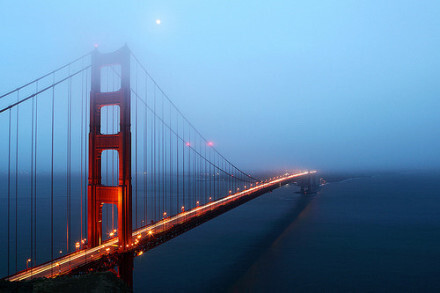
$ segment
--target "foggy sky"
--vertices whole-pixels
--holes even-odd
[[[4,93],[47,72],[91,50],[96,43],[102,52],[114,51],[126,43],[143,62],[168,95],[204,136],[213,141],[219,151],[238,166],[250,170],[261,170],[287,168],[313,168],[321,170],[438,168],[440,164],[440,1],[382,1],[177,1],[28,1],[3,1],[0,5],[1,66],[0,73],[0,93]],[[156,19],[161,19],[161,25],[156,24]]]

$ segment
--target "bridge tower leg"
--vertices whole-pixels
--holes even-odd
[[[126,46],[112,53],[103,54],[95,50],[92,55],[90,109],[89,157],[88,200],[88,248],[94,247],[102,244],[102,207],[104,203],[115,204],[118,210],[118,233],[120,250],[125,250],[127,246],[131,245],[132,231],[132,198],[131,175],[131,141],[130,118],[130,51]],[[101,158],[103,150],[117,150],[119,157],[119,177],[117,186],[104,186],[101,182]],[[120,106],[120,131],[115,134],[101,134],[101,107],[115,105]],[[121,88],[113,92],[101,92],[101,68],[111,65],[121,65]]]

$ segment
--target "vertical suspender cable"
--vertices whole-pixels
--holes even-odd
[[[220,166],[220,162],[218,154],[217,156],[217,162],[218,170],[217,168],[218,172],[218,185],[217,183],[218,188],[217,192],[216,197],[221,195],[221,178],[220,176],[222,172],[221,173]]]
[[[135,102],[135,116],[134,120],[135,126],[135,170],[134,174],[135,178],[135,226],[137,230],[138,224],[138,218],[137,214],[138,210],[138,106],[137,102],[138,98],[136,95]],[[136,80],[135,81],[135,88],[137,94],[138,71],[137,64],[136,62],[135,76]]]
[[[115,184],[115,152],[112,152],[111,158],[112,162],[111,175],[111,185],[114,186]],[[116,120],[115,113],[115,107],[112,107],[112,121],[111,125],[112,125],[111,133],[115,133],[115,124]],[[111,207],[112,216],[111,221],[111,230],[113,233],[114,227],[114,204],[112,204]]]
[[[191,137],[191,127],[189,127],[188,130],[188,139],[189,143],[188,150],[188,198],[190,203],[190,207],[192,208],[195,206],[194,203],[192,191],[192,181],[191,183],[192,178],[192,174],[191,153],[191,148],[192,144]]]
[[[172,214],[171,209],[171,201],[173,188],[172,190],[172,173],[173,169],[172,162],[172,131],[171,133],[172,125],[171,106],[170,104],[169,106],[169,119],[170,123],[169,134],[169,155],[170,153],[169,161],[170,165],[169,176],[169,211],[170,215]],[[177,215],[177,210],[176,213]]]
[[[53,231],[54,233],[53,224],[53,209],[54,181],[53,174],[54,176],[53,170],[54,172],[54,154],[53,156],[54,150],[54,105],[55,87],[52,87],[52,110],[51,131],[51,202],[51,233],[51,274],[53,274],[53,258],[54,260],[53,253]]]
[[[205,205],[208,201],[207,200],[208,198],[206,194],[204,193],[203,180],[203,163],[204,159],[203,154],[203,139],[199,145],[199,183],[200,181],[199,188],[199,192],[200,196],[204,201]]]
[[[227,190],[228,190],[227,192],[228,194],[230,189],[231,191],[230,184],[230,179],[231,177],[229,171],[229,165],[225,160],[224,162],[225,170],[227,170],[227,173],[225,174],[226,182]]]
[[[18,246],[18,230],[17,226],[18,222],[18,162],[19,156],[18,156],[19,134],[19,105],[17,105],[16,127],[16,145],[15,176],[15,196],[16,194],[15,201],[15,269],[17,273],[17,268],[18,260],[17,262]],[[17,91],[17,103],[19,100],[19,91]]]
[[[236,175],[235,171],[234,166],[231,165],[231,171],[233,176],[232,179],[233,193],[236,193]]]
[[[211,146],[210,151],[209,159],[211,163],[210,164],[210,169],[211,187],[210,194],[214,194],[215,186],[215,175],[214,177],[215,167],[214,162],[212,158],[213,154],[212,148]]]
[[[231,165],[232,164],[228,164],[229,176],[229,189],[232,194],[233,192],[234,187],[232,183],[232,182],[234,179],[234,175],[232,174]]]
[[[213,157],[214,157],[212,161],[212,165],[213,173],[212,175],[213,179],[213,189],[211,194],[215,195],[216,187],[216,166],[215,157],[215,153],[213,153]]]
[[[34,205],[33,203],[34,210],[34,214],[33,212],[34,217],[33,221],[34,229],[34,235],[33,233],[34,238],[33,240],[34,246],[33,261],[33,265],[37,265],[37,244],[36,240],[37,236],[37,215],[36,217],[37,211],[37,199],[36,201],[37,195],[37,141],[38,135],[37,137],[38,131],[38,95],[36,95],[35,98],[35,136],[34,143],[35,147],[34,158]],[[38,92],[38,88],[39,84],[37,80],[36,85],[36,92]]]
[[[151,143],[150,152],[150,168],[151,174],[150,178],[151,192],[151,197],[152,207],[151,211],[152,211],[151,215],[152,219],[151,222],[154,222],[155,209],[154,194],[155,187],[154,174],[154,121],[155,117],[154,112],[152,116],[151,114],[152,119],[150,125],[150,145]],[[153,84],[153,91],[155,91],[155,88]],[[153,96],[154,98],[154,93]]]
[[[179,166],[179,143],[178,139],[179,131],[179,118],[177,114],[176,112],[176,115],[176,158],[176,192],[177,190],[176,194],[177,200],[176,198],[177,208],[177,213],[179,213],[180,209],[179,195],[180,191],[179,187],[179,171],[180,173]]]
[[[161,171],[162,173],[162,185],[161,183],[162,189],[162,195],[163,211],[165,217],[166,202],[165,204],[165,201],[165,154],[166,156],[165,147],[165,140],[164,123],[165,119],[164,114],[164,98],[162,95],[162,128],[161,139],[162,143],[161,147],[162,167]]]
[[[36,99],[32,98],[32,105],[31,126],[31,145],[30,143],[31,149],[31,165],[30,169],[31,179],[31,185],[30,204],[31,208],[30,223],[30,231],[31,235],[30,240],[30,252],[31,266],[32,268],[32,263],[34,260],[33,251],[34,253],[33,246],[33,237],[34,239],[33,230],[33,220],[34,208],[33,204],[34,190],[34,140],[34,118],[35,100]]]
[[[228,166],[227,162],[224,160],[223,162],[225,170],[226,170],[225,179],[225,183],[226,187],[225,188],[227,189],[226,193],[228,193],[230,189],[229,183],[230,177],[229,173]]]
[[[201,171],[200,166],[201,159],[200,156],[200,150],[201,148],[200,143],[200,139],[198,136],[198,139],[196,143],[196,147],[195,151],[196,155],[195,154],[196,160],[195,159],[196,169],[195,175],[196,189],[196,195],[197,201],[199,201],[201,205],[203,204],[202,201],[201,191],[200,172]]]
[[[199,157],[198,166],[199,172],[198,170],[199,186],[199,197],[201,201],[202,199],[206,205],[208,196],[207,195],[204,190],[204,163],[205,159],[203,155],[203,147],[204,149],[203,143],[203,139],[201,138],[200,142],[199,140],[198,157]]]
[[[194,134],[194,137],[191,139],[191,143],[190,152],[192,152],[192,159],[190,163],[191,165],[191,173],[190,177],[191,187],[190,191],[191,193],[191,197],[193,200],[194,206],[196,206],[197,198],[196,199],[195,188],[195,173],[196,169],[195,160],[196,156],[195,154],[196,142],[196,138]]]
[[[143,142],[144,156],[144,187],[145,196],[144,201],[144,221],[145,226],[148,225],[147,216],[147,200],[148,196],[147,185],[148,184],[147,179],[149,174],[147,173],[148,169],[148,161],[147,159],[148,151],[147,147],[148,143],[147,139],[148,137],[148,109],[146,105],[145,107],[145,123],[144,128],[145,130]],[[145,100],[147,103],[148,93],[148,89],[147,85],[148,81],[147,77],[145,77]]]
[[[182,173],[182,186],[183,184],[182,200],[183,206],[186,207],[185,198],[185,178],[186,180],[185,173],[185,155],[186,149],[185,130],[185,122],[184,120],[182,124],[183,134],[183,143],[182,166],[183,164]]]
[[[154,192],[153,201],[154,201],[153,205],[154,209],[154,221],[158,220],[157,219],[157,213],[156,215],[157,207],[156,201],[157,197],[157,174],[156,153],[156,114],[156,87],[154,87],[154,101],[153,105],[154,109],[153,130],[153,166],[154,170],[153,175],[153,179],[154,185],[153,183]]]
[[[83,142],[82,146],[83,150],[83,154],[80,159],[83,160],[83,168],[81,174],[82,181],[81,182],[81,188],[84,189],[82,202],[81,207],[81,240],[85,239],[84,235],[86,223],[87,223],[85,218],[87,213],[85,212],[87,200],[87,170],[87,160],[88,152],[86,147],[87,145],[87,113],[88,105],[87,107],[88,99],[88,71],[85,71],[85,76],[84,81],[85,81],[83,97],[84,97],[84,105],[81,111],[84,111],[85,115],[83,115],[83,123],[82,127],[81,135]]]
[[[188,139],[189,143],[188,148],[188,198],[190,207],[192,208],[194,207],[192,190],[191,173],[192,170],[191,169],[192,166],[191,161],[191,147],[192,143],[191,138],[191,127],[189,127],[188,130]]]
[[[162,213],[163,213],[161,205],[162,199],[162,192],[161,188],[162,178],[161,166],[162,162],[161,155],[161,138],[160,134],[161,134],[160,128],[160,124],[158,125],[157,126],[157,140],[156,138],[157,144],[157,171],[158,175],[157,176],[157,180],[158,196],[157,203],[158,201],[158,219],[159,221],[162,217]],[[159,115],[156,115],[156,117],[160,122],[160,118]]]
[[[207,186],[207,159],[206,161],[207,147],[205,142],[204,147],[204,160],[205,158],[204,163],[204,181],[205,197],[210,196],[208,193],[207,188],[208,184]]]
[[[213,181],[212,186],[213,187],[212,190],[210,191],[210,195],[215,197],[215,169],[216,171],[215,161],[210,158],[211,173],[212,183]]]
[[[223,190],[222,195],[225,196],[228,194],[227,177],[226,164],[224,160],[222,160],[222,167],[225,172],[224,173],[226,174],[222,174],[222,180]]]
[[[188,187],[189,191],[188,193],[188,197],[190,201],[190,205],[193,207],[191,208],[195,207],[195,200],[193,190],[194,186],[193,181],[193,170],[194,166],[193,161],[194,160],[192,152],[192,148],[194,144],[194,138],[192,138],[191,133],[191,127],[189,127],[188,132],[188,137],[190,142],[190,146],[188,148]]]
[[[200,200],[198,194],[198,184],[197,180],[198,168],[197,153],[198,145],[197,136],[196,134],[193,140],[194,141],[193,150],[194,155],[193,160],[193,174],[192,178],[193,184],[193,196],[196,203],[197,206],[197,201],[199,201]]]
[[[70,196],[71,188],[70,190],[71,180],[71,77],[68,81],[68,93],[67,122],[67,177],[67,190],[66,195],[67,193],[66,214],[66,252],[69,252],[70,228],[69,230],[70,218]],[[70,65],[69,67],[69,76],[70,74]]]
[[[223,173],[224,169],[222,169],[222,159],[221,161],[219,157],[218,159],[218,163],[219,177],[219,191],[217,195],[215,196],[221,197],[225,194],[224,191],[224,184]]]
[[[209,181],[208,180],[209,185],[208,190],[209,188],[208,194],[211,195],[212,195],[212,165],[211,156],[212,148],[210,147],[209,146],[207,156],[206,160],[207,159],[209,163],[208,165]]]
[[[199,137],[199,140],[197,144],[197,148],[196,150],[197,154],[196,158],[196,168],[197,170],[196,175],[197,191],[197,200],[202,204],[206,203],[203,196],[202,197],[201,188],[201,182],[200,178],[201,170],[201,166],[202,158],[200,157],[201,151],[201,142]]]
[[[150,131],[150,146],[151,144],[150,151],[150,178],[151,194],[150,194],[152,206],[151,212],[151,216],[152,218],[151,222],[154,222],[154,211],[155,207],[154,202],[154,190],[155,186],[154,177],[154,130],[153,125],[154,127],[154,112],[152,116],[151,114]],[[153,86],[153,92],[155,88],[153,84]]]
[[[204,159],[202,156],[202,152],[203,146],[201,143],[199,147],[200,158],[199,162],[200,186],[200,193],[201,197],[203,197],[205,204],[208,202],[208,197],[206,193],[204,193],[204,187],[202,186],[203,182],[201,179],[203,178],[203,163]]]
[[[196,151],[195,149],[196,155],[196,171],[195,175],[196,187],[196,193],[197,201],[199,201],[201,205],[203,204],[202,201],[201,191],[200,172],[201,172],[200,165],[201,161],[200,154],[201,147],[200,142],[200,138],[198,137],[199,140],[197,141],[196,146]]]
[[[84,120],[84,87],[84,72],[82,72],[81,77],[81,112],[80,116],[81,121],[80,126],[80,219],[80,236],[81,242],[80,242],[82,245],[83,235],[83,139],[84,141],[83,136],[84,128],[83,130]]]
[[[193,174],[194,190],[194,194],[196,202],[200,200],[198,196],[197,189],[198,188],[197,179],[198,164],[197,161],[198,157],[196,151],[197,153],[197,146],[198,148],[197,139],[197,134],[194,140],[195,143],[194,148],[194,154],[193,165],[194,163],[193,171],[194,169]]]
[[[240,187],[239,188],[240,184],[240,175],[236,168],[232,169],[234,170],[235,183],[236,187],[235,185],[235,191],[237,192]]]
[[[216,153],[213,154],[214,158],[213,161],[214,167],[213,165],[214,171],[214,187],[213,194],[215,195],[217,194],[218,182],[217,174],[218,172],[217,168]]]
[[[8,228],[8,238],[7,236],[8,242],[8,275],[10,275],[10,199],[11,193],[10,189],[11,181],[11,113],[12,109],[9,109],[9,137],[8,144],[9,142],[8,151],[8,204],[7,202],[8,208],[8,224],[7,222]]]

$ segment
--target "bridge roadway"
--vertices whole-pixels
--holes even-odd
[[[183,223],[195,217],[200,216],[209,211],[215,210],[217,208],[249,195],[253,194],[263,189],[273,187],[279,184],[286,183],[296,177],[314,173],[317,171],[306,171],[301,173],[290,174],[278,177],[268,182],[259,184],[242,191],[187,211],[182,212],[174,216],[167,218],[148,226],[139,229],[133,232],[132,246],[134,250],[138,243],[153,235],[158,232],[163,232],[177,224]],[[118,252],[119,248],[117,236],[106,241],[101,245],[89,249],[85,248],[53,260],[32,268],[27,269],[5,278],[10,281],[18,281],[28,279],[43,277],[52,277],[67,274],[74,269],[97,260],[106,254],[110,254]]]

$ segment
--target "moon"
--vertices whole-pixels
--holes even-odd
[[[156,24],[159,24],[157,25],[161,24],[161,20],[159,19],[157,19],[156,22]]]

